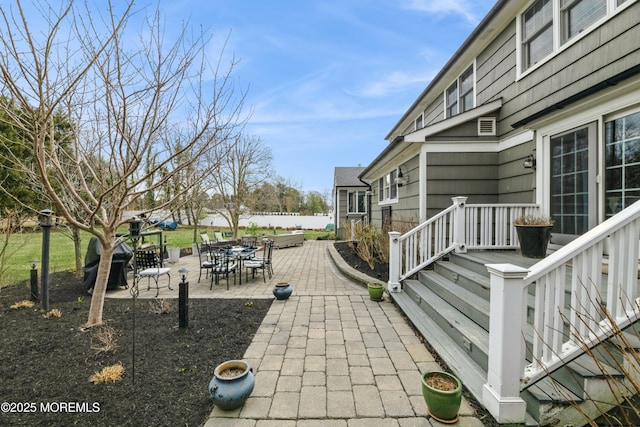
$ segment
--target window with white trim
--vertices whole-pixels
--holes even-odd
[[[366,195],[365,191],[348,191],[348,214],[362,214],[366,213]]]
[[[595,24],[616,13],[624,3],[629,4],[636,0],[535,0],[519,17],[519,56],[521,63],[521,73],[549,58],[552,54],[557,52],[567,43],[595,28]]]
[[[606,216],[609,217],[625,208],[640,199],[640,111],[605,123],[605,177]]]
[[[423,128],[423,115],[422,113],[415,119],[414,126],[414,130],[418,130]]]
[[[471,65],[457,78],[455,82],[448,87],[445,94],[445,107],[446,117],[448,118],[474,108],[474,90],[475,82],[473,65]]]
[[[378,201],[381,203],[397,201],[397,183],[395,182],[397,177],[397,170],[394,170],[382,177],[378,181]]]

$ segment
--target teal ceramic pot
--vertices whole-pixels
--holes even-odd
[[[215,368],[213,377],[208,388],[212,399],[215,405],[223,410],[232,410],[241,407],[247,399],[253,390],[255,385],[255,378],[252,370],[246,361],[239,360],[231,360],[222,363]]]
[[[422,374],[422,386],[423,396],[427,405],[428,411],[431,416],[438,421],[445,423],[455,423],[458,419],[458,414],[461,403],[462,393],[462,384],[460,380],[453,375],[446,372],[436,371],[430,371]],[[440,387],[436,383],[443,385],[449,385],[452,387]]]
[[[284,300],[288,299],[291,295],[293,291],[293,289],[288,282],[280,282],[275,285],[275,286],[273,290],[273,293],[277,300]]]
[[[375,301],[380,301],[383,299],[384,287],[382,284],[378,283],[370,283],[366,286],[368,286],[368,290],[370,298]]]

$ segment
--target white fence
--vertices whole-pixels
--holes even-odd
[[[317,215],[311,216],[280,214],[267,214],[263,215],[242,215],[240,219],[240,227],[246,227],[252,222],[257,224],[260,228],[275,228],[273,227],[288,229],[298,228],[303,229],[324,229],[329,224],[333,224],[333,215]],[[226,221],[220,214],[211,214],[200,221],[200,225],[224,228],[229,227]]]

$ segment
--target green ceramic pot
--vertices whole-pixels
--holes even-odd
[[[461,403],[462,391],[462,384],[460,380],[453,375],[446,372],[436,371],[430,371],[422,374],[422,388],[423,396],[427,405],[428,411],[431,416],[438,421],[445,423],[455,423],[458,419],[458,414]],[[435,387],[430,385],[434,378],[440,378],[442,381],[436,381],[445,385],[449,384],[452,387]]]
[[[384,290],[384,285],[383,285],[379,283],[369,283],[368,285],[368,289],[369,295],[371,299],[377,301],[381,301],[383,296]]]

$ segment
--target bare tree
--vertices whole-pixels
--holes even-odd
[[[72,0],[57,10],[41,1],[26,5],[22,2],[0,7],[0,85],[5,96],[20,107],[24,114],[10,117],[22,131],[35,159],[36,167],[27,171],[35,177],[54,204],[53,209],[71,225],[95,235],[103,247],[86,327],[102,324],[103,304],[114,249],[119,243],[116,231],[127,222],[122,213],[150,192],[157,194],[176,176],[187,171],[201,177],[209,175],[212,165],[202,168],[189,168],[217,144],[229,144],[242,124],[240,117],[244,96],[238,93],[230,79],[235,61],[224,67],[220,59],[211,66],[206,59],[205,50],[208,40],[204,34],[191,34],[185,24],[172,42],[166,42],[158,10],[144,20],[137,42],[127,27],[139,16],[133,9],[133,0],[121,7],[119,2],[108,2],[103,15]],[[73,125],[71,150],[60,150],[55,141],[53,115],[61,110]],[[155,209],[166,209],[190,189],[185,185],[169,197],[156,203]],[[164,149],[169,141],[180,141],[180,147],[173,151]],[[33,18],[40,20],[38,32],[29,27]],[[197,176],[190,183],[201,182]]]
[[[237,141],[229,141],[229,145],[220,144],[208,154],[214,157],[209,162],[221,165],[219,169],[209,177],[209,188],[222,202],[222,207],[218,211],[225,219],[233,232],[234,238],[237,238],[239,222],[247,200],[251,197],[252,192],[259,187],[272,176],[272,157],[271,150],[263,144],[258,137],[241,135],[237,137]]]

